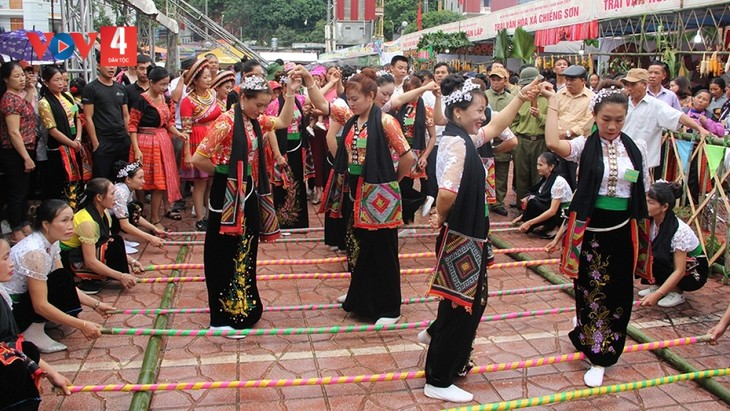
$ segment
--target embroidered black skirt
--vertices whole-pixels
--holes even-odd
[[[34,380],[25,362],[21,360],[16,360],[8,364],[0,360],[0,386],[6,387],[0,399],[0,410],[25,411],[38,410],[41,400],[39,392]],[[22,344],[22,352],[30,359],[37,363],[40,359],[40,353],[34,344],[24,340]],[[8,345],[14,348],[16,343],[14,339]],[[5,304],[1,300],[0,304]]]
[[[575,348],[585,354],[593,365],[610,366],[617,362],[624,348],[627,328],[631,316],[633,296],[633,263],[634,259],[630,223],[625,224],[619,228],[603,231],[591,231],[591,229],[604,229],[617,226],[630,218],[629,211],[611,211],[595,208],[583,241],[579,264],[578,278],[574,280],[577,322],[577,327],[568,334]]]
[[[383,317],[392,318],[400,316],[401,295],[400,282],[400,268],[398,254],[398,245],[397,228],[370,230],[353,227],[354,211],[349,211],[348,216],[349,221],[346,238],[348,267],[351,275],[347,298],[343,305],[344,310],[369,319],[376,320]]]
[[[409,177],[405,177],[400,180],[399,184],[402,198],[403,218],[404,223],[407,224],[414,222],[414,217],[417,210],[421,207],[425,200],[425,194],[414,189],[414,180]]]
[[[428,329],[431,340],[428,349],[425,370],[427,383],[437,387],[445,388],[451,385],[457,376],[463,375],[470,370],[472,346],[480,321],[486,307],[487,271],[485,267],[480,272],[475,295],[484,296],[473,304],[470,312],[459,306],[455,307],[451,300],[445,299],[441,300],[438,307],[437,318]],[[445,229],[442,229],[436,241],[436,253],[441,249],[441,243],[444,239]],[[483,259],[485,265],[487,260]]]
[[[308,217],[308,208],[306,186],[304,175],[303,148],[300,140],[288,140],[287,160],[292,180],[286,189],[282,186],[274,186],[272,190],[279,223],[281,229],[294,228],[306,228],[309,226]]]
[[[328,246],[337,246],[339,250],[346,251],[346,239],[347,227],[349,216],[352,212],[352,202],[347,194],[344,195],[342,209],[343,218],[332,218],[329,211],[325,213],[324,222],[324,243]],[[329,176],[332,169],[332,159],[330,154],[325,161],[324,170],[326,176]]]
[[[263,305],[258,292],[256,280],[256,272],[259,225],[259,212],[256,194],[250,177],[248,177],[247,195],[244,207],[244,232],[242,236],[225,235],[219,234],[221,212],[211,210],[209,219],[204,248],[204,256],[205,276],[210,310],[211,326],[230,326],[236,329],[250,328],[260,319],[263,311]],[[225,193],[227,175],[215,173],[210,196],[210,207],[214,210],[221,210]]]

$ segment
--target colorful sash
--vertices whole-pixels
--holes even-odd
[[[480,271],[483,269],[486,242],[482,240],[472,238],[443,226],[442,231],[443,239],[438,254],[438,262],[428,294],[451,300],[454,303],[470,311],[475,299]]]
[[[68,182],[75,182],[81,180],[83,177],[83,170],[80,166],[77,158],[73,149],[68,146],[64,145],[59,145],[59,151],[61,159]]]

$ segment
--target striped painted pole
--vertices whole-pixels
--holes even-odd
[[[315,265],[339,263],[347,261],[346,255],[345,256],[332,257],[313,259],[289,259],[259,260],[256,267],[271,266]],[[170,264],[150,265],[144,268],[144,271],[166,270],[179,269],[200,269],[204,268],[204,264],[181,263],[183,264]],[[501,249],[494,249],[494,254],[504,254],[526,252],[544,252],[544,247],[525,247],[521,248]],[[419,253],[403,253],[399,254],[399,260],[410,259],[434,258],[436,256],[434,252],[421,252]]]
[[[299,234],[313,232],[319,232],[324,231],[324,227],[310,227],[308,228],[299,228],[282,230],[282,232],[286,232],[295,234]],[[203,231],[177,231],[175,232],[167,232],[166,234],[169,236],[177,236],[192,235],[205,236],[206,233]],[[433,229],[429,224],[415,224],[403,228],[414,229]],[[507,227],[511,226],[511,222],[490,222],[490,227]]]
[[[243,329],[230,331],[203,329],[198,330],[190,329],[160,329],[138,328],[102,328],[100,333],[110,335],[125,335],[129,336],[152,335],[174,337],[221,337],[239,335],[253,336],[286,335],[344,334],[349,333],[414,329],[424,328],[432,324],[432,320],[419,321],[421,322],[401,323],[386,325],[354,325],[318,327]],[[480,322],[489,322],[521,318],[559,314],[574,311],[576,307],[562,307],[549,309],[515,312],[485,316],[481,317]],[[641,301],[635,301],[633,305],[638,305]]]
[[[334,279],[349,278],[350,272],[316,272],[314,273],[298,273],[276,274],[258,274],[256,279],[262,281],[285,280],[324,279]],[[140,278],[136,279],[137,283],[144,284],[152,284],[174,282],[182,283],[191,282],[204,282],[206,277],[200,276],[191,276],[189,277],[168,277]],[[523,261],[492,264],[489,269],[504,269],[544,265],[557,264],[560,259],[544,259],[543,260]],[[433,272],[434,268],[412,268],[410,269],[400,269],[401,275],[408,275],[429,274]]]
[[[209,308],[180,308],[176,309],[134,309],[112,310],[106,313],[111,314],[146,315],[152,314],[156,315],[167,314],[194,314],[209,313]],[[572,288],[573,284],[565,283],[567,284],[552,285],[517,289],[495,290],[489,292],[487,296],[492,297],[515,295],[520,295]],[[314,304],[283,306],[269,306],[264,308],[264,311],[272,311],[276,312],[287,311],[303,311],[333,309],[341,308],[341,304],[337,303],[329,304]],[[417,298],[404,299],[400,302],[405,305],[438,301],[437,297],[415,297]]]
[[[577,399],[641,389],[668,384],[698,379],[712,378],[718,376],[724,376],[730,373],[730,368],[725,368],[721,369],[714,369],[674,375],[653,379],[632,382],[563,392],[537,397],[483,404],[476,406],[471,406],[445,409],[448,411],[468,411],[487,410],[492,411],[517,409],[559,403]]]
[[[378,374],[347,376],[284,379],[273,380],[265,379],[242,381],[226,381],[147,384],[117,384],[101,385],[69,386],[69,390],[73,393],[84,392],[126,392],[149,391],[178,391],[229,388],[256,388],[346,384],[351,383],[374,382],[419,379],[425,376],[425,371],[411,371],[409,372],[391,372]],[[585,356],[581,353],[576,353],[557,356],[537,358],[518,362],[493,364],[486,366],[473,367],[469,374],[481,374],[489,372],[527,368],[563,362],[581,360]],[[633,352],[693,344],[708,340],[707,336],[700,337],[690,337],[625,347],[624,352]]]

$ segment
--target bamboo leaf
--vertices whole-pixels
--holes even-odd
[[[522,63],[531,63],[535,53],[535,49],[534,36],[526,31],[522,27],[518,27],[515,32],[512,39],[513,48],[511,56],[522,60]]]
[[[500,60],[505,61],[512,55],[512,40],[507,33],[506,29],[501,29],[496,35],[494,42],[493,57]]]

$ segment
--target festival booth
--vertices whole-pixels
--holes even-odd
[[[381,64],[381,55],[382,41],[374,41],[364,45],[354,46],[337,50],[333,52],[320,54],[317,60],[321,63],[336,63],[340,65],[363,66],[377,66]]]

